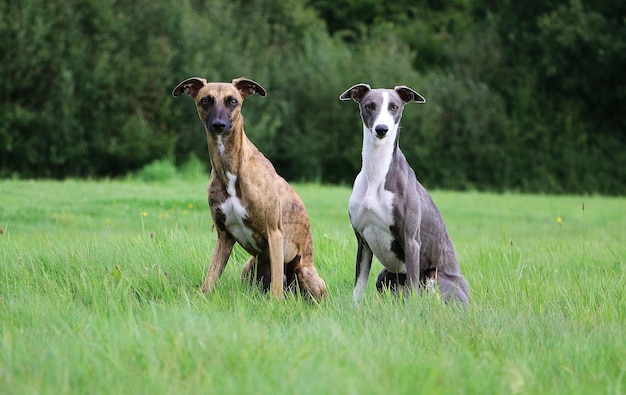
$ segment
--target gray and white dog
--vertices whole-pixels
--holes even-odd
[[[399,147],[400,121],[405,104],[412,101],[424,104],[425,100],[419,93],[405,86],[397,86],[393,89],[372,89],[366,84],[357,84],[340,95],[339,100],[354,100],[359,104],[363,127],[362,168],[355,181],[349,204],[350,219],[358,242],[355,283],[353,297],[356,302],[363,298],[369,275],[373,256],[377,257],[384,267],[377,279],[376,286],[379,291],[386,287],[395,292],[405,289],[417,292],[421,288],[434,288],[436,283],[446,301],[453,299],[468,305],[469,301],[468,283],[461,273],[454,248],[441,215],[425,188],[418,182],[416,176]]]

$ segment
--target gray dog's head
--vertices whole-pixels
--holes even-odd
[[[371,89],[369,85],[365,84],[357,84],[347,90],[339,96],[339,100],[353,100],[358,103],[360,107],[361,117],[365,128],[366,128],[379,139],[386,137],[391,130],[396,131],[401,118],[404,105],[412,101],[419,103],[425,103],[425,99],[416,91],[406,86],[397,86],[393,89]]]

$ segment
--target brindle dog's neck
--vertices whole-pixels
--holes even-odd
[[[233,125],[230,131],[220,135],[211,133],[206,130],[209,155],[212,168],[215,173],[224,184],[228,183],[227,173],[238,175],[241,164],[245,159],[245,150],[247,139],[243,127],[243,119],[238,119]]]

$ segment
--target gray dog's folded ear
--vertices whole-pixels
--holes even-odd
[[[174,97],[180,96],[182,94],[186,94],[194,98],[202,87],[208,83],[205,79],[196,77],[192,77],[185,80],[178,84],[178,86],[171,92]]]
[[[421,96],[418,92],[408,87],[404,86],[396,86],[394,89],[401,99],[405,104],[411,101],[414,101],[418,103],[424,103],[426,102],[425,98]]]
[[[233,79],[232,83],[239,91],[244,99],[256,93],[262,96],[266,96],[266,90],[259,84],[249,79],[241,77],[242,78]]]
[[[349,100],[351,99],[359,103],[363,98],[371,89],[368,84],[361,83],[353,86],[340,95],[339,98],[341,100]]]

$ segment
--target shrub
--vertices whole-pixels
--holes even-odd
[[[177,170],[172,159],[163,159],[161,160],[156,160],[145,166],[140,170],[137,173],[135,177],[140,180],[147,182],[159,182],[171,180],[175,178],[177,174]]]

